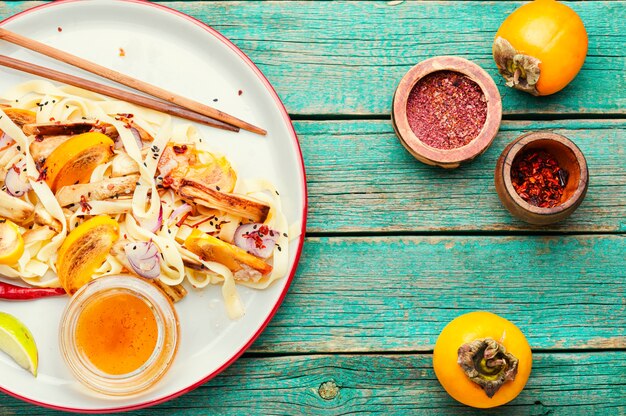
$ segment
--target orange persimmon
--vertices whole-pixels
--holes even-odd
[[[588,39],[584,24],[576,12],[569,7],[554,0],[536,0],[520,7],[506,18],[497,32],[493,46],[493,56],[501,74],[507,81],[506,85],[536,95],[544,96],[558,92],[571,82],[581,69],[587,53]]]
[[[68,294],[72,295],[79,289],[90,281],[95,271],[103,264],[113,245],[119,239],[119,224],[113,219],[105,215],[99,215],[91,218],[72,230],[66,237],[58,251],[58,256],[56,264],[57,272],[61,286],[65,289]]]
[[[44,177],[46,182],[54,193],[64,186],[88,182],[93,171],[97,166],[108,161],[113,152],[114,143],[112,139],[102,133],[96,132],[89,132],[74,136],[69,139],[57,147],[48,157],[43,165]]]
[[[435,374],[443,387],[454,399],[466,405],[478,408],[489,408],[502,405],[514,399],[523,389],[530,375],[532,364],[532,355],[530,347],[523,333],[511,322],[495,314],[483,311],[478,311],[461,315],[449,323],[442,331],[436,342],[433,355],[433,362]]]

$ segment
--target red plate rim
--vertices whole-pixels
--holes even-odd
[[[287,293],[296,272],[303,246],[306,227],[308,200],[305,166],[297,135],[287,111],[275,90],[266,77],[248,56],[223,35],[203,22],[180,11],[158,4],[142,0],[115,0],[122,3],[134,3],[156,8],[182,18],[200,27],[218,39],[233,51],[250,67],[262,82],[274,100],[283,118],[287,125],[292,139],[298,150],[301,174],[303,179],[302,186],[304,199],[303,203],[302,222],[298,246],[296,252],[294,266],[287,278],[287,282],[274,307],[266,319],[255,334],[249,339],[245,345],[226,362],[216,370],[197,382],[177,392],[156,400],[149,401],[127,406],[98,409],[87,409],[58,406],[30,399],[19,395],[0,387],[0,391],[26,402],[47,408],[71,412],[90,413],[109,413],[136,410],[152,406],[169,401],[197,388],[223,371],[238,359],[254,342],[267,326],[279,308]],[[39,5],[28,9],[0,21],[0,26],[17,18],[37,10],[54,6],[60,4],[79,2],[81,0],[59,0],[54,2]]]

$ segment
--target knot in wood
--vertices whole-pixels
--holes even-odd
[[[326,400],[331,400],[335,398],[338,394],[340,389],[335,382],[331,380],[332,381],[327,381],[322,383],[318,388],[318,392],[321,397]]]

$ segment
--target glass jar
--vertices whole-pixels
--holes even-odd
[[[124,396],[141,392],[153,386],[167,371],[172,363],[177,351],[179,336],[179,321],[172,303],[155,285],[136,277],[124,275],[113,275],[99,278],[82,287],[71,299],[63,314],[59,331],[61,353],[74,376],[82,383],[93,390],[107,395]],[[121,348],[113,338],[123,332],[132,337],[131,327],[142,331],[147,324],[152,328],[156,325],[154,348],[145,361],[136,368],[125,371],[109,371],[102,365],[95,365],[94,348],[107,354],[113,354],[109,358],[124,357],[124,344],[133,349],[132,340],[130,344],[119,341]],[[135,304],[129,308],[129,314],[118,320],[122,308],[107,308],[105,302],[116,302],[123,304]],[[94,331],[93,337],[83,335],[86,327]],[[141,320],[136,313],[140,309],[146,316]],[[95,321],[92,314],[102,312]],[[107,331],[111,332],[111,339],[106,335]],[[114,358],[111,362],[116,365]]]

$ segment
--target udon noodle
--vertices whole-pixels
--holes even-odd
[[[224,264],[202,258],[185,247],[183,242],[195,229],[231,244],[238,227],[252,220],[207,204],[196,204],[163,182],[163,151],[173,144],[194,150],[194,162],[202,166],[216,162],[236,172],[228,160],[211,149],[208,140],[203,140],[191,124],[174,124],[170,116],[68,86],[56,86],[49,82],[36,80],[16,86],[3,95],[5,106],[0,108],[0,129],[3,133],[0,143],[0,181],[3,187],[2,192],[7,192],[4,179],[11,167],[22,166],[32,189],[21,196],[13,196],[34,207],[35,215],[18,222],[24,241],[24,253],[14,265],[0,264],[0,275],[21,279],[32,286],[55,287],[60,285],[56,272],[57,251],[68,234],[86,220],[96,215],[104,214],[118,220],[121,238],[126,242],[153,242],[161,255],[159,280],[169,286],[178,285],[186,281],[194,287],[201,288],[211,284],[221,284],[227,310],[232,319],[241,316],[244,310],[236,289],[237,283],[262,290],[287,273],[290,241],[294,236],[282,211],[280,195],[268,180],[236,178],[231,194],[244,196],[266,205],[270,210],[261,223],[277,234],[276,244],[267,262],[271,264],[271,272],[264,275],[257,273],[237,273]],[[36,114],[36,123],[57,123],[93,121],[96,129],[115,131],[115,148],[110,159],[93,170],[89,183],[105,183],[118,174],[119,166],[125,166],[137,179],[134,185],[119,195],[62,206],[58,199],[60,191],[55,194],[45,181],[41,180],[41,161],[35,158],[32,151],[42,139],[36,135],[29,135],[7,115],[9,108],[28,110]],[[93,278],[130,271],[119,253],[111,252],[94,274]],[[157,228],[145,224],[161,225]]]

